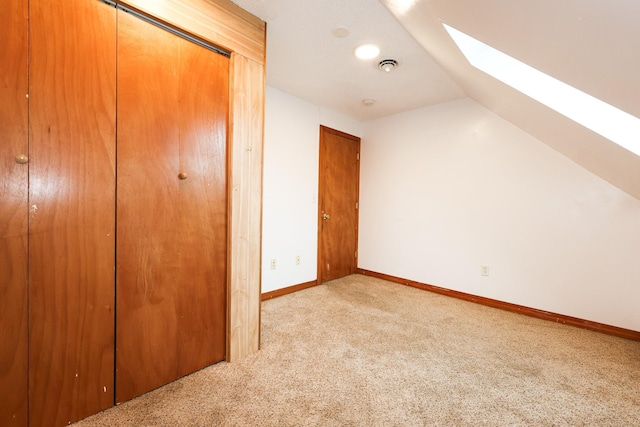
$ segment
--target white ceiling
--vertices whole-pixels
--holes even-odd
[[[313,104],[329,108],[360,121],[364,121],[400,112],[465,97],[464,92],[399,23],[378,0],[232,0],[238,5],[267,22],[267,84]],[[364,61],[355,58],[354,51],[358,44],[374,41],[380,48],[382,53],[376,60]],[[401,65],[387,74],[377,68],[378,61],[389,58],[394,59]],[[332,29],[343,26],[350,31],[347,37],[339,38],[332,35]],[[373,99],[377,103],[368,107],[361,104],[363,99]]]
[[[640,118],[640,0],[336,0],[232,0],[237,4],[267,22],[267,84],[317,105],[329,108],[361,121],[469,96],[579,164],[640,200],[640,158],[486,75],[470,66],[442,27],[444,22],[546,73]],[[362,42],[376,42],[382,49],[377,61],[363,62],[354,58],[353,49]],[[401,63],[397,69],[387,74],[375,68],[378,60],[392,57]],[[347,38],[336,38],[330,32],[339,25],[351,31]],[[373,107],[364,107],[360,101],[367,98],[377,100]]]

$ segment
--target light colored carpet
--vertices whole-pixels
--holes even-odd
[[[262,351],[237,364],[220,363],[76,424],[76,427],[111,426],[640,426],[640,343],[549,322],[470,303],[365,276],[355,275],[262,303]]]

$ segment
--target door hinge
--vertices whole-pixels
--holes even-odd
[[[357,253],[359,252],[355,251],[354,254],[354,258],[357,258]]]
[[[359,208],[359,204],[357,201],[355,205],[356,210],[360,209]]]
[[[361,154],[357,153],[356,158],[357,161],[359,161],[360,157],[360,155]]]

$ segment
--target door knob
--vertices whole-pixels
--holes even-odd
[[[15,158],[16,163],[20,164],[24,164],[28,162],[28,158],[26,155],[22,154],[18,155]]]
[[[326,221],[326,220],[330,219],[330,215],[323,212],[322,215],[322,219]]]
[[[187,173],[183,172],[180,172],[178,176],[180,180],[186,180],[188,176],[187,177]]]

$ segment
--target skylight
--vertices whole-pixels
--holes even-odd
[[[552,77],[450,26],[442,24],[471,65],[486,73],[561,114],[630,151],[640,157],[640,119]]]

